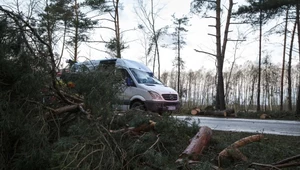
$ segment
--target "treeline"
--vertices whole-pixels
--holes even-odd
[[[225,93],[225,99],[227,107],[234,108],[240,111],[256,110],[257,94],[258,68],[257,63],[249,61],[241,65],[234,65],[232,69],[228,68],[224,71]],[[216,75],[215,70],[209,70],[202,68],[196,71],[191,70],[182,72],[181,87],[180,93],[183,105],[189,107],[215,105],[216,85]],[[268,61],[268,58],[265,58],[262,68],[261,83],[261,109],[267,111],[275,111],[280,109],[280,95],[282,66],[279,64],[274,64]],[[286,69],[284,77],[284,100],[283,109],[287,111],[291,111],[295,109],[297,97],[297,90],[299,79],[298,65],[296,65],[291,67],[290,75],[287,74],[289,73]],[[161,74],[161,81],[172,88],[176,88],[177,78],[176,71],[166,72],[166,71]],[[289,91],[291,91],[291,96],[289,96]],[[291,77],[290,81],[287,77]],[[291,89],[288,89],[290,85]]]

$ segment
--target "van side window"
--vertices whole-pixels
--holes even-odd
[[[118,68],[117,71],[117,73],[121,74],[121,76],[123,80],[126,84],[128,86],[135,86],[134,82],[129,74],[126,69],[120,68]]]

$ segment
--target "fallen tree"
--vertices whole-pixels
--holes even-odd
[[[194,115],[203,115],[208,116],[225,117],[237,117],[236,113],[235,113],[234,109],[229,109],[218,111],[220,110],[202,110],[199,108],[194,108],[191,110],[191,114]]]
[[[176,161],[177,162],[182,162],[184,158],[185,159],[187,158],[189,159],[189,163],[194,163],[194,161],[197,161],[199,157],[202,153],[203,151],[208,145],[212,136],[212,129],[206,126],[202,126],[204,127],[201,127],[196,135],[191,139],[190,143],[187,147],[182,153]]]
[[[127,127],[122,129],[114,130],[110,130],[110,133],[124,133],[124,132],[128,133],[132,135],[140,135],[146,132],[148,132],[152,130],[154,130],[154,128],[156,124],[157,123],[151,120],[149,120],[149,122],[143,124],[137,127]]]

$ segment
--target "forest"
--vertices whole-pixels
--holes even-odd
[[[97,43],[104,44],[103,49],[98,49],[112,58],[123,58],[124,50],[130,48],[123,37],[127,33],[120,24],[122,10],[126,4],[126,0],[33,0],[23,1],[16,0],[0,2],[0,135],[0,169],[192,169],[189,163],[178,165],[175,161],[199,129],[196,125],[189,125],[170,116],[133,110],[123,113],[116,112],[113,108],[113,103],[120,102],[116,95],[121,91],[120,80],[111,75],[111,71],[95,72],[78,74],[75,90],[57,78],[57,74],[61,71],[66,53],[70,56],[69,60],[71,64],[78,61],[82,44],[96,43],[90,39],[94,30],[108,30],[112,32],[109,40],[99,36]],[[190,15],[213,19],[215,24],[210,26],[214,32],[211,36],[215,39],[215,53],[194,49],[196,53],[203,53],[214,58],[216,65],[215,70],[185,68],[183,50],[187,45],[185,36],[189,28],[189,17],[172,15],[173,26],[157,26],[156,20],[159,16],[160,8],[156,9],[156,0],[136,0],[137,8],[133,9],[140,23],[137,31],[142,32],[146,41],[144,51],[146,64],[151,67],[157,78],[178,92],[183,108],[187,108],[212,106],[217,110],[233,108],[241,112],[278,111],[296,115],[300,115],[300,90],[299,65],[300,55],[300,4],[299,0],[247,0],[245,4],[235,8],[234,0],[223,1],[219,0],[192,0],[190,4]],[[228,35],[234,22],[238,24],[250,24],[258,33],[258,63],[249,61],[241,65],[233,62],[225,66],[227,41],[243,42],[244,38],[235,40],[229,39]],[[262,40],[263,36],[262,28],[270,21],[281,17],[285,21],[276,26],[274,33],[282,38],[282,64],[275,64],[270,61],[271,56],[263,54]],[[174,52],[174,66],[172,70],[161,72],[164,65],[161,61],[162,57],[161,48],[171,48]],[[214,140],[211,154],[216,153],[227,147],[218,143],[222,138]],[[211,167],[211,158],[207,158],[205,163],[196,165],[201,169]],[[168,35],[173,42],[168,45],[164,44],[161,39]],[[231,135],[216,132],[217,138],[223,135],[227,138],[234,139]],[[290,149],[283,153],[286,157],[297,150]],[[269,147],[258,145],[268,151]],[[214,16],[207,16],[209,10]],[[239,137],[246,137],[242,133]],[[91,17],[91,12],[96,17]]]

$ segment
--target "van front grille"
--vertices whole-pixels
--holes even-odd
[[[177,100],[177,94],[162,94],[162,97],[166,100]]]

